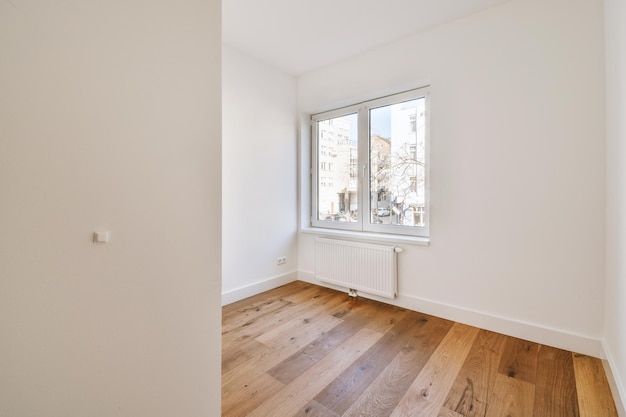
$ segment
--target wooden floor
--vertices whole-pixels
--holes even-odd
[[[598,359],[526,341],[365,299],[352,299],[346,294],[301,282],[295,282],[274,290],[223,307],[222,416],[291,417],[387,416],[452,417],[578,417],[612,417],[617,415],[601,363]]]

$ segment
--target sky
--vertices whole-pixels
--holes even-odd
[[[378,107],[380,108],[371,109],[370,114],[370,122],[371,124],[370,129],[372,133],[384,138],[390,138],[391,110],[391,106]]]

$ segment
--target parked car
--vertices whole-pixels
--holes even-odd
[[[342,213],[331,213],[325,217],[325,220],[337,221],[342,222],[347,222],[352,221],[346,214]]]
[[[377,209],[377,214],[379,217],[383,217],[390,216],[390,212],[389,208],[387,208],[381,207]]]

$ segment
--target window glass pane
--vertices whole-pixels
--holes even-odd
[[[334,222],[355,222],[358,210],[358,197],[357,193],[358,179],[357,113],[349,115],[318,121],[318,157],[317,178],[318,200],[317,219]]]
[[[369,149],[370,155],[370,223],[409,226],[425,226],[425,98],[418,99],[371,109],[370,114]]]

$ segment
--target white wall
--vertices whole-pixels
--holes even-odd
[[[601,356],[604,310],[605,191],[603,1],[516,0],[304,75],[297,80],[300,111],[310,113],[359,99],[429,82],[432,94],[431,171],[431,246],[401,245],[407,250],[399,257],[399,303],[423,311],[556,346]],[[299,246],[299,266],[301,279],[312,279],[314,235],[302,233]],[[303,179],[306,171],[308,143],[303,143]],[[302,202],[303,218],[308,218],[308,200]]]
[[[25,417],[120,416],[207,416],[220,414],[220,249],[221,197],[220,2],[199,0],[168,1],[116,0],[80,2],[33,0],[0,1],[0,305],[0,415]],[[91,242],[93,230],[111,230],[111,243],[97,245]]]
[[[624,407],[626,400],[626,263],[624,257],[626,250],[626,164],[626,87],[626,29],[624,25],[626,18],[626,3],[618,0],[605,0],[606,70],[607,153],[607,240],[606,275],[607,279],[606,294],[606,327],[605,332],[606,342],[605,347],[607,355],[616,384],[615,390],[620,393],[622,401],[622,412],[625,416]]]
[[[294,77],[284,74],[225,45],[223,55],[223,303],[227,304],[296,279],[297,259],[297,189],[296,168],[297,162],[296,117],[296,83]],[[276,265],[276,258],[285,256],[288,262],[283,265]]]

